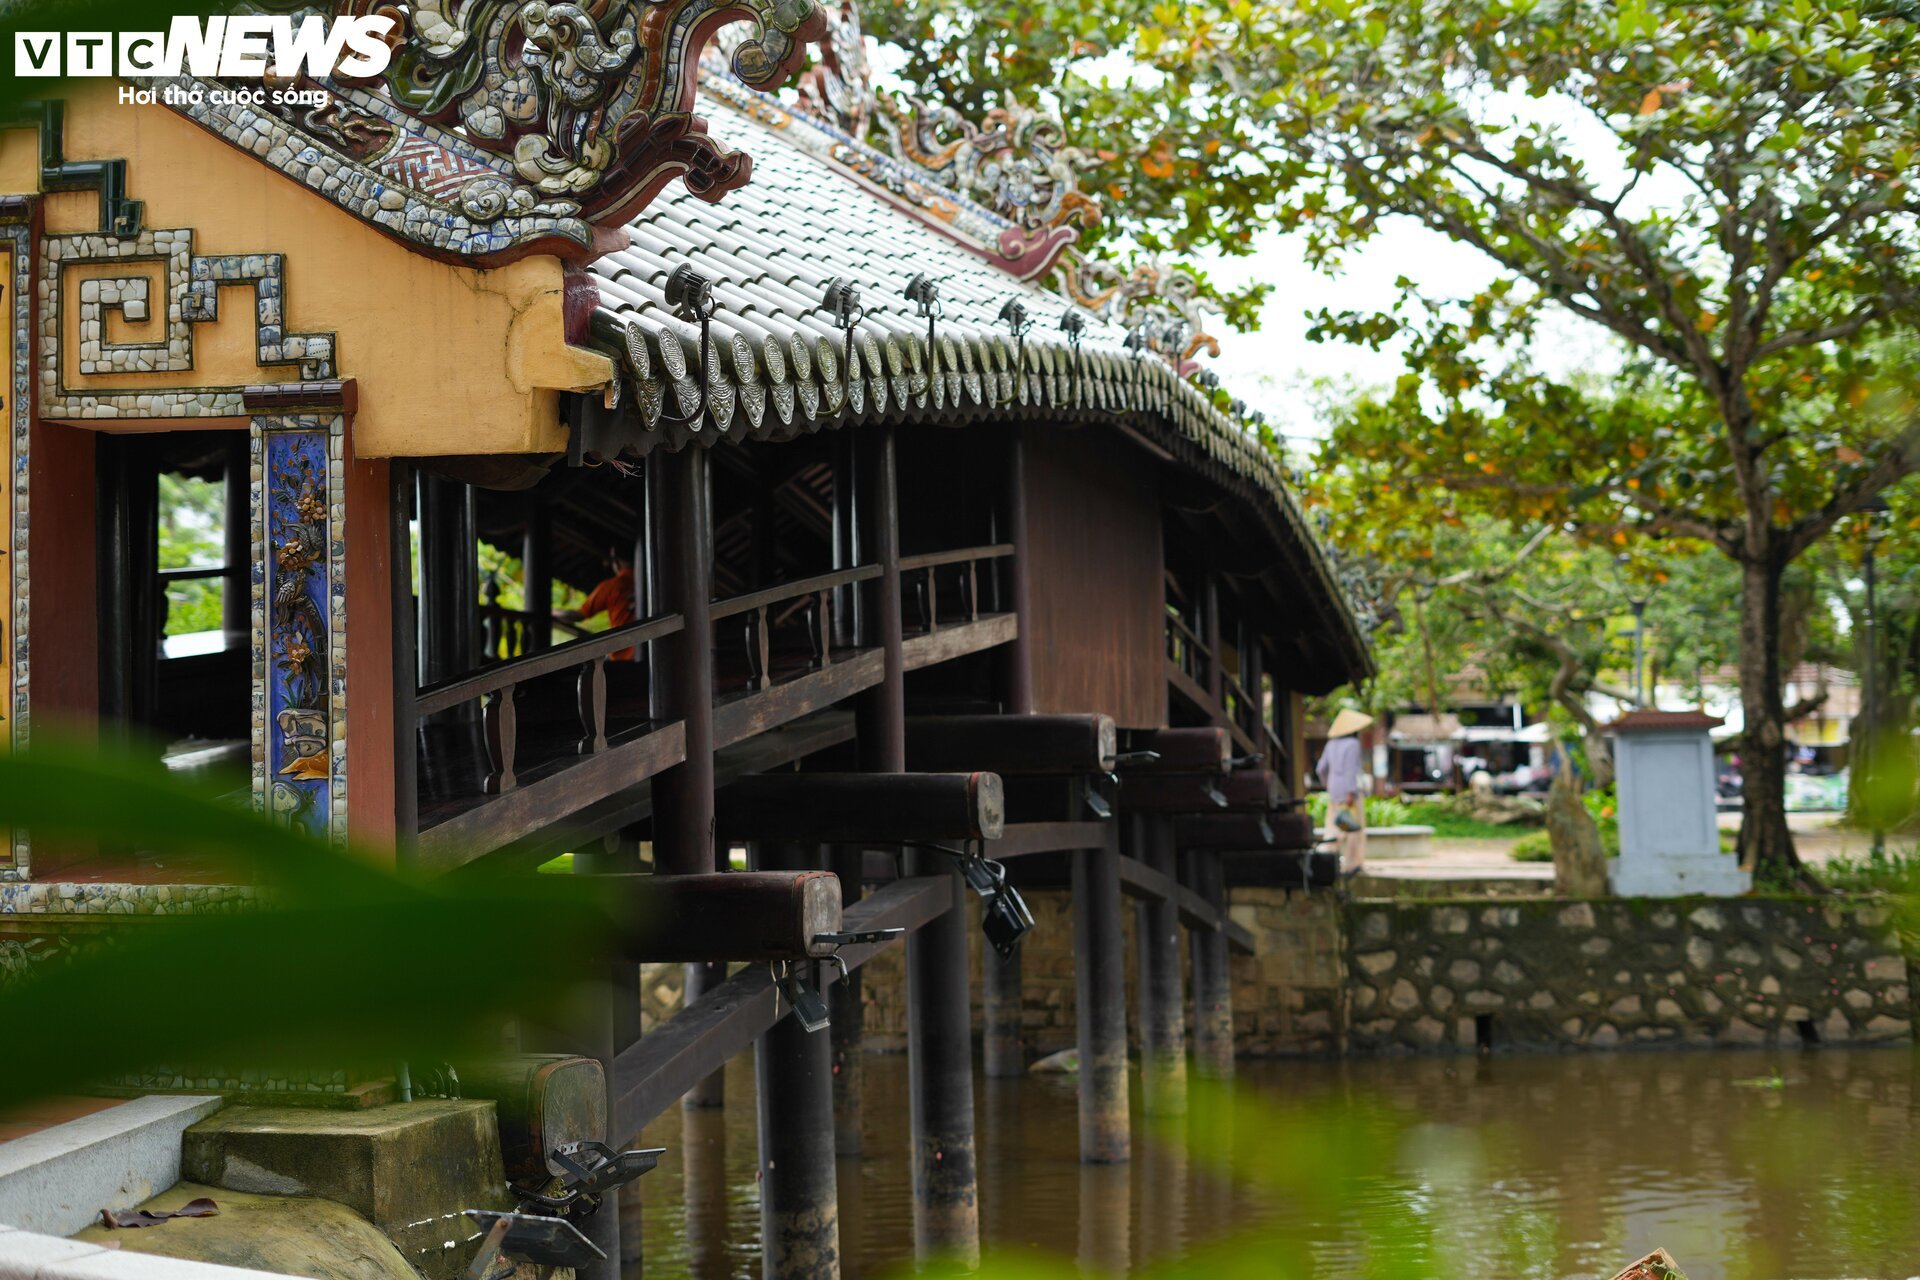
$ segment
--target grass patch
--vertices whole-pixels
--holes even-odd
[[[1892,851],[1860,858],[1834,858],[1816,869],[1816,874],[1829,887],[1846,893],[1913,893],[1920,884],[1920,850]]]
[[[1550,863],[1553,857],[1549,835],[1544,831],[1538,831],[1526,835],[1517,840],[1509,851],[1509,856],[1516,861],[1526,863]]]

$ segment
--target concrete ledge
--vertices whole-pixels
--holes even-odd
[[[65,1237],[97,1220],[102,1209],[128,1209],[179,1182],[183,1131],[218,1110],[222,1100],[216,1096],[152,1095],[0,1144],[0,1225]]]
[[[1366,832],[1368,857],[1416,857],[1428,855],[1435,828],[1423,825],[1369,827]]]
[[[277,1274],[106,1248],[93,1244],[29,1232],[0,1224],[0,1280],[251,1280],[278,1280]]]

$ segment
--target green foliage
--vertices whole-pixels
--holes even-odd
[[[1554,861],[1550,839],[1547,832],[1541,831],[1527,835],[1516,841],[1509,851],[1509,856],[1516,861],[1526,863],[1546,863]]]
[[[160,570],[223,566],[225,562],[226,488],[220,479],[205,480],[163,471],[158,478],[157,562]],[[221,629],[223,625],[222,605],[225,584],[221,578],[176,581],[167,586],[168,610],[163,633],[168,637]]]
[[[63,1091],[158,1063],[330,1065],[440,1058],[494,1045],[503,1017],[555,1018],[604,952],[610,921],[576,882],[556,877],[476,877],[419,885],[380,868],[392,859],[361,848],[342,853],[232,806],[234,779],[191,781],[170,774],[147,757],[50,744],[39,731],[31,751],[0,758],[0,825],[29,828],[46,840],[186,855],[220,883],[255,885],[257,910],[159,918],[33,968],[0,989],[0,1026],[25,1030],[0,1057],[0,1098],[14,1100]]]
[[[1363,799],[1365,819],[1368,828],[1376,827],[1410,825],[1420,821],[1415,808],[1407,803],[1390,797],[1370,796]],[[1325,828],[1327,810],[1326,792],[1312,792],[1307,797],[1306,806],[1317,827]]]
[[[1903,850],[1895,848],[1857,858],[1837,858],[1829,860],[1823,867],[1823,881],[1838,892],[1865,893],[1913,894],[1920,883],[1920,851],[1910,847]]]
[[[1582,802],[1595,824],[1603,850],[1608,858],[1617,857],[1620,851],[1618,800],[1614,787],[1609,786],[1604,788],[1590,788],[1583,793]]]

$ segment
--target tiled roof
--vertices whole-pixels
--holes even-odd
[[[1125,348],[1125,334],[1087,314],[1078,358],[1060,320],[1073,306],[1065,296],[1002,272],[927,222],[890,204],[878,185],[822,158],[821,149],[844,163],[851,143],[772,99],[709,79],[698,107],[717,141],[754,157],[751,182],[715,204],[670,187],[630,224],[631,247],[599,257],[590,267],[601,298],[594,340],[623,358],[621,402],[607,410],[595,402],[580,407],[576,447],[591,456],[643,455],[656,447],[786,438],[846,420],[963,422],[1043,417],[1049,423],[1123,420],[1187,467],[1245,495],[1285,546],[1296,573],[1324,602],[1351,676],[1371,669],[1364,640],[1273,454],[1165,358]],[[667,278],[684,263],[714,282],[706,413],[692,423],[700,342],[698,325],[676,318],[666,301]],[[845,338],[825,300],[826,286],[837,277],[858,286],[866,315],[856,330],[854,369],[842,370]],[[927,327],[904,292],[919,273],[938,281],[937,377],[926,366]],[[1024,346],[1024,376],[1015,375],[1020,348],[1000,313],[1017,298],[1033,323]],[[937,191],[968,217],[987,214],[955,193]],[[866,174],[874,153],[855,157]]]

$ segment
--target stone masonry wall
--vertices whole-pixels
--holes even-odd
[[[1344,907],[1352,958],[1348,979],[1349,1046],[1353,1052],[1391,1053],[1475,1048],[1484,1014],[1494,1047],[1603,1048],[1630,1044],[1749,1045],[1804,1042],[1863,1043],[1911,1039],[1908,971],[1885,904],[1870,901],[1795,898],[1484,902],[1351,902]]]

